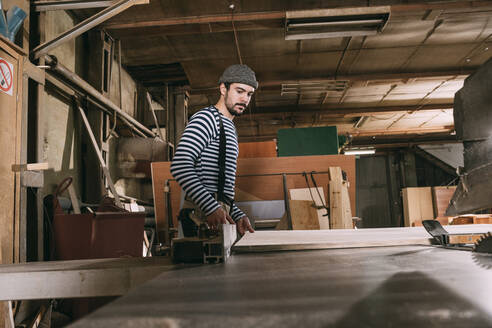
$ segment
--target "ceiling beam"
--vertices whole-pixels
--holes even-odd
[[[281,11],[270,11],[242,13],[234,13],[233,17],[230,13],[225,13],[214,15],[193,15],[181,17],[169,17],[160,19],[150,20],[144,16],[140,20],[124,21],[114,20],[105,24],[104,28],[113,30],[120,29],[127,29],[151,27],[156,27],[176,25],[199,24],[205,24],[221,22],[229,22],[233,20],[236,22],[243,21],[247,21],[270,20],[275,19],[284,20],[286,16],[286,11],[295,10],[295,8],[288,8],[284,6],[285,9]],[[408,3],[408,1],[400,0],[396,1],[394,0],[387,4],[391,6],[391,11],[403,13],[414,11],[436,10],[477,8],[491,6],[490,1],[442,1],[430,3],[423,3],[419,2],[413,3]],[[361,0],[359,6],[366,7],[368,2]],[[334,8],[335,5],[319,8],[312,9],[327,9]],[[352,0],[350,7],[358,7]],[[336,7],[349,7],[347,6],[339,5]]]
[[[360,81],[396,80],[405,80],[410,79],[431,77],[440,78],[443,80],[447,80],[451,77],[455,78],[458,76],[467,76],[475,72],[476,68],[470,68],[461,70],[439,71],[410,72],[380,73],[355,74],[347,75],[342,75],[337,77],[337,80],[345,80],[353,82]],[[317,82],[334,81],[334,76],[328,76],[324,79],[310,79],[288,80],[281,80],[259,81],[259,91],[266,91],[270,90],[275,91],[280,88],[282,84],[295,83],[308,83]],[[218,86],[207,88],[192,88],[189,90],[191,95],[198,95],[216,93],[218,89]]]
[[[410,133],[404,134],[397,134],[398,130],[394,135],[382,135],[374,134],[370,136],[359,137],[355,137],[352,139],[351,146],[366,147],[374,147],[378,149],[383,148],[402,148],[411,147],[415,145],[428,144],[432,144],[455,143],[460,142],[455,135],[451,135],[446,129],[445,131],[431,133],[419,134]],[[239,142],[258,141],[265,141],[272,140],[277,138],[277,134],[273,133],[258,135],[246,135],[239,130]]]
[[[318,113],[324,116],[331,116],[336,117],[341,116],[346,117],[369,116],[373,114],[393,112],[409,112],[427,110],[436,110],[453,109],[453,103],[452,103],[432,104],[421,105],[387,106],[363,107],[352,107],[348,108],[327,106],[307,105],[297,106],[293,105],[289,106],[263,107],[256,107],[255,112],[252,116],[252,119],[257,120],[265,120],[269,114],[274,114],[279,113],[311,116]],[[236,119],[237,123],[244,119],[243,117],[241,117]],[[247,118],[249,121],[249,114]]]
[[[105,24],[104,27],[111,30],[120,29],[127,29],[151,27],[157,27],[177,25],[198,24],[205,24],[223,22],[228,22],[235,21],[233,22],[265,20],[280,19],[284,19],[286,14],[282,11],[271,11],[273,12],[251,13],[236,13],[232,16],[231,14],[209,15],[203,16],[195,16],[171,18],[167,18],[156,20],[144,20],[136,22],[110,22]]]

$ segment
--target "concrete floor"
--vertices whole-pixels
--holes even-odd
[[[428,327],[492,327],[492,256],[429,246],[399,246],[366,248],[245,254],[234,255],[226,265],[178,266],[176,270],[164,273],[74,324],[73,327]]]

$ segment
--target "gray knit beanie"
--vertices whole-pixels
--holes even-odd
[[[258,88],[258,83],[254,71],[246,65],[240,64],[234,64],[225,69],[222,75],[219,80],[219,84],[222,83],[240,83],[249,85],[256,89]]]

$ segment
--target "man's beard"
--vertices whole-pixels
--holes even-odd
[[[234,105],[230,106],[227,102],[227,93],[226,95],[226,99],[225,104],[227,109],[232,116],[241,116],[245,112],[248,105],[247,105],[243,103],[235,103]],[[234,106],[235,108],[237,106],[241,106],[245,109],[238,111],[234,110]]]
[[[246,111],[247,105],[243,103],[236,103],[232,106],[229,106],[226,101],[226,107],[230,114],[234,116],[240,116]],[[244,109],[240,111],[237,111],[233,108],[236,106],[242,106]]]

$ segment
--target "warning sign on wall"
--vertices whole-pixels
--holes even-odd
[[[6,93],[10,95],[13,95],[13,81],[14,77],[13,75],[14,69],[13,65],[8,62],[4,59],[0,57],[0,92]]]

